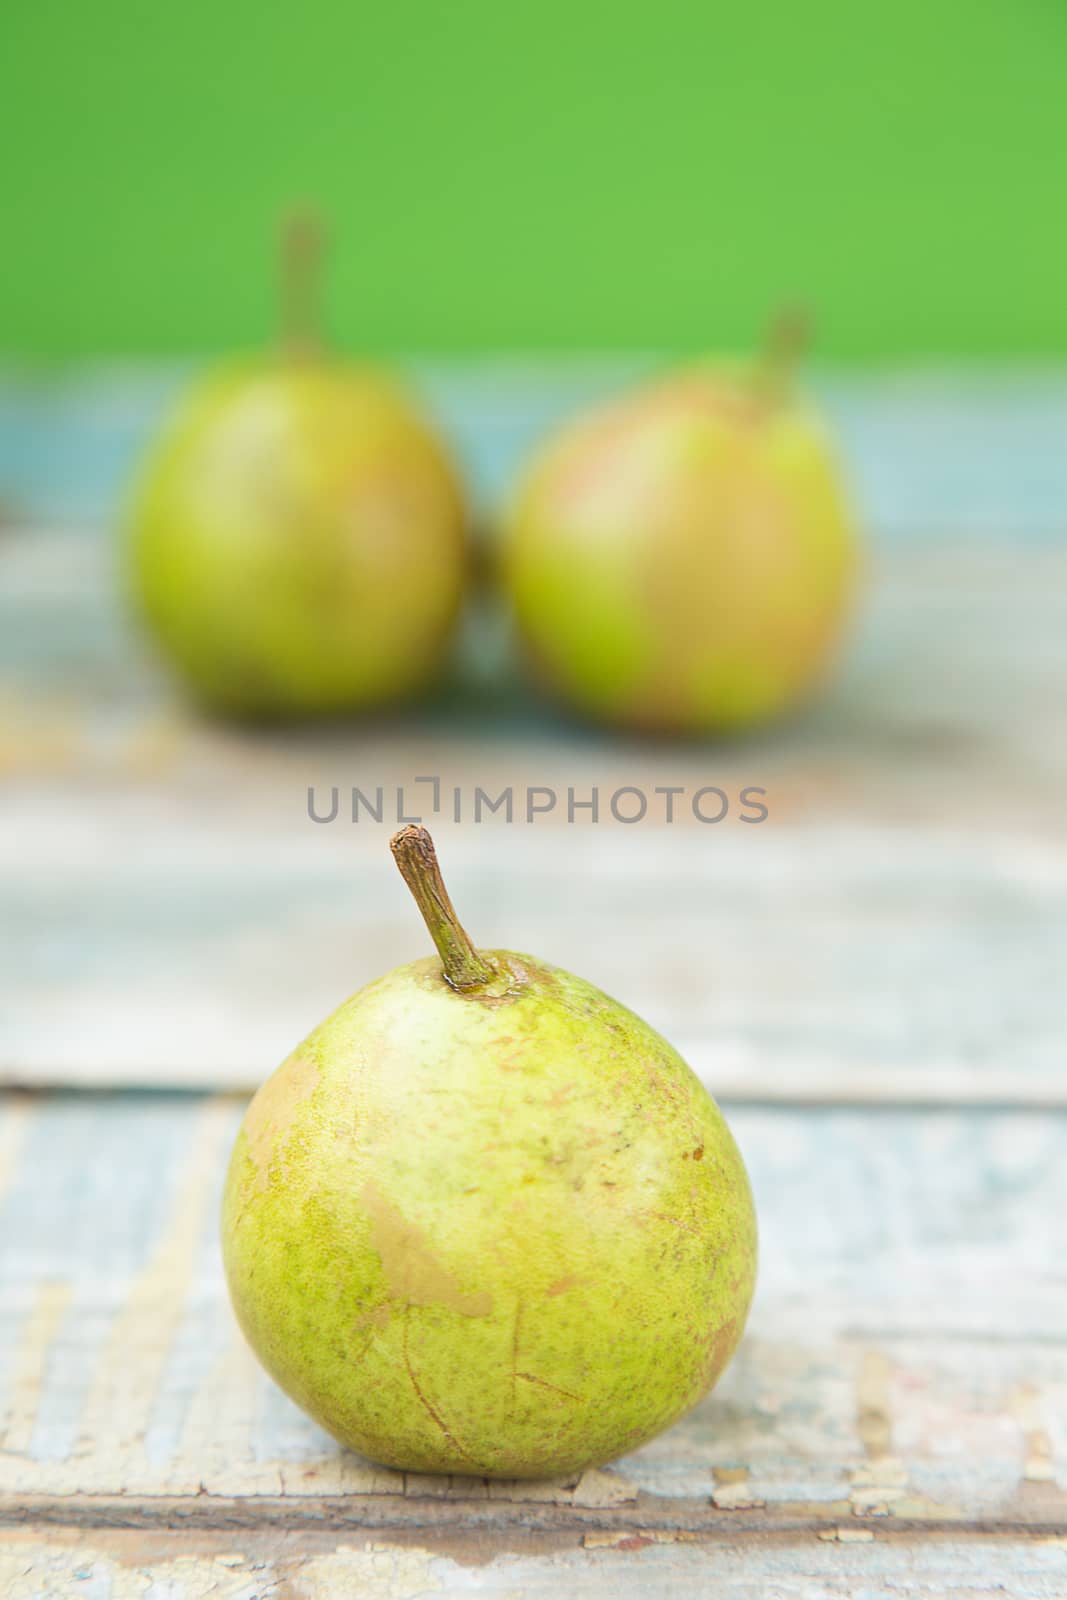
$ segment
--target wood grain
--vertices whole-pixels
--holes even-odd
[[[277,1391],[244,1348],[227,1304],[216,1238],[219,1183],[242,1103],[224,1097],[59,1095],[14,1103],[25,1126],[0,1221],[6,1241],[0,1333],[0,1484],[6,1515],[177,1526],[325,1520],[341,1526],[448,1525],[442,1502],[462,1502],[469,1527],[679,1528],[710,1535],[725,1526],[814,1530],[859,1522],[1067,1531],[1067,1287],[1058,1268],[1060,1225],[1067,1206],[1067,1116],[1018,1112],[737,1109],[732,1120],[752,1175],[765,1243],[760,1285],[749,1333],[721,1387],[684,1422],[619,1464],[570,1482],[531,1485],[420,1478],[375,1467],[339,1449]]]
[[[392,1535],[259,1529],[197,1534],[195,1551],[186,1533],[46,1529],[0,1530],[0,1583],[11,1600],[89,1593],[96,1600],[138,1600],[145,1594],[179,1600],[425,1600],[428,1596],[477,1594],[487,1600],[603,1600],[603,1596],[674,1600],[680,1593],[701,1600],[832,1600],[842,1596],[874,1600],[939,1600],[948,1593],[958,1600],[1056,1600],[1067,1583],[1067,1546],[1061,1538],[1040,1536],[1028,1541],[956,1533],[936,1541],[849,1526],[791,1538],[723,1533],[709,1541],[679,1532],[665,1534],[636,1525],[624,1531],[574,1533],[569,1540],[515,1531],[506,1547],[455,1527],[450,1535],[422,1529],[404,1538]]]
[[[0,397],[0,1084],[100,1086],[106,1093],[6,1093],[0,1112],[0,1593],[119,1600],[437,1594],[760,1598],[1055,1595],[1067,1593],[1067,1282],[1059,1265],[1067,1203],[1067,1109],[1062,992],[1067,963],[1067,466],[1063,378],[842,380],[823,386],[871,535],[867,595],[841,670],[818,703],[788,724],[742,742],[653,746],[574,726],[530,693],[498,617],[476,604],[440,700],[392,721],[260,735],[204,722],[177,697],[123,613],[110,533],[131,465],[177,386],[175,374],[93,374]],[[719,1390],[681,1424],[628,1459],[573,1482],[499,1484],[388,1473],[338,1449],[265,1379],[237,1334],[225,1295],[215,1236],[219,1181],[241,1098],[162,1090],[248,1090],[348,992],[428,947],[387,853],[400,791],[434,830],[455,902],[478,943],[528,949],[601,983],[669,1035],[730,1109],[755,1185],[764,1242],[760,1286],[748,1335]],[[497,502],[534,437],[625,374],[513,368],[416,374],[458,441],[483,509]],[[532,823],[471,822],[473,790],[554,788],[558,806]],[[622,786],[682,788],[677,821],[614,822],[609,797]],[[704,784],[724,788],[733,808],[720,826],[697,823],[689,799]],[[382,822],[346,820],[352,786],[384,792]],[[740,824],[735,797],[746,784],[766,788],[767,823]],[[308,787],[327,800],[336,784],[342,817],[326,827],[308,820]],[[598,789],[600,821],[565,809]]]
[[[259,737],[202,723],[167,697],[112,618],[65,631],[64,608],[74,605],[68,570],[42,538],[0,555],[23,576],[7,590],[9,617],[23,598],[19,692],[8,665],[0,844],[0,930],[8,979],[0,1021],[0,1072],[10,1081],[251,1087],[348,992],[428,947],[387,853],[398,787],[435,830],[453,897],[478,943],[525,949],[582,972],[665,1030],[715,1091],[728,1096],[1066,1103],[1059,987],[1067,964],[1067,693],[1067,633],[1061,624],[1067,555],[1054,549],[1027,553],[900,549],[887,555],[856,656],[828,698],[800,722],[748,742],[706,749],[629,745],[538,719],[515,698],[475,733],[468,700],[398,725]],[[767,822],[613,824],[607,800],[621,786],[682,786],[687,799],[708,783],[735,797],[749,783],[767,789]],[[551,786],[561,795],[556,814],[531,824],[451,822],[451,791],[499,790]],[[309,821],[307,788],[327,797],[383,787],[383,821]],[[567,789],[584,799],[598,788],[603,821],[565,822]],[[108,585],[84,572],[77,606],[104,608]],[[57,640],[86,641],[60,669]],[[57,559],[58,616],[43,568]],[[441,778],[438,814],[420,777]]]

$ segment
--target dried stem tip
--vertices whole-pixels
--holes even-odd
[[[810,346],[812,330],[810,313],[802,305],[789,305],[781,308],[771,321],[765,335],[757,369],[761,385],[765,392],[779,397],[788,389],[794,373],[804,358]]]
[[[293,357],[308,357],[318,353],[322,343],[319,298],[323,245],[323,229],[318,216],[310,210],[293,212],[284,220],[281,238],[281,328],[283,347]]]
[[[391,849],[400,871],[416,902],[440,956],[446,981],[459,992],[485,987],[496,976],[495,969],[477,950],[460,923],[444,884],[431,836],[423,826],[411,825],[400,830],[391,840]]]

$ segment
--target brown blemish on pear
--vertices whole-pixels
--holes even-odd
[[[262,1192],[268,1187],[273,1166],[284,1159],[284,1146],[293,1130],[293,1124],[298,1108],[314,1094],[319,1080],[319,1066],[309,1055],[296,1055],[263,1084],[251,1102],[244,1123],[244,1131],[249,1155],[256,1169],[256,1188]]]
[[[404,1364],[410,1384],[419,1404],[431,1420],[446,1442],[447,1446],[464,1461],[473,1462],[473,1459],[458,1441],[438,1410],[430,1401],[417,1375],[411,1360],[409,1345],[409,1306],[406,1310],[403,1322],[402,1349]]]
[[[574,1403],[583,1403],[583,1397],[552,1383],[536,1375],[523,1372],[515,1372],[516,1379],[538,1386],[558,1397]]]
[[[551,1298],[567,1292],[579,1285],[582,1281],[578,1276],[571,1274],[556,1280],[546,1288],[546,1296]]]
[[[422,1231],[406,1219],[372,1184],[366,1183],[360,1193],[363,1204],[371,1219],[371,1244],[378,1253],[391,1297],[410,1306],[439,1306],[465,1316],[486,1316],[492,1313],[492,1297],[486,1290],[468,1295],[455,1278],[433,1254]]]
[[[354,1325],[357,1331],[376,1330],[381,1330],[389,1325],[391,1318],[390,1310],[388,1304],[380,1304],[365,1312],[355,1319]]]
[[[704,1365],[704,1378],[706,1383],[712,1384],[728,1363],[739,1341],[743,1331],[744,1319],[735,1316],[730,1318],[725,1322],[706,1339],[707,1353]]]

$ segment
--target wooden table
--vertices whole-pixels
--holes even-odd
[[[476,617],[444,701],[394,724],[285,737],[238,734],[201,723],[174,700],[122,620],[101,532],[129,450],[151,423],[170,381],[95,377],[34,394],[0,387],[0,420],[18,432],[12,525],[0,535],[1,1066],[8,1088],[0,1116],[0,1594],[115,1597],[679,1595],[740,1596],[1067,1595],[1067,1090],[1063,996],[1067,971],[1067,541],[1067,482],[1052,445],[1067,414],[1064,384],[960,385],[947,380],[828,386],[874,531],[870,595],[846,668],[821,704],[779,732],[705,749],[622,743],[575,730],[529,700],[489,619]],[[334,786],[422,794],[459,907],[479,942],[528,948],[600,982],[669,1033],[724,1102],[754,1180],[763,1244],[760,1284],[745,1344],[715,1393],[672,1431],[609,1469],[546,1485],[392,1474],[340,1451],[260,1374],[234,1328],[215,1243],[219,1180],[248,1089],[343,995],[426,944],[385,848],[392,820],[309,822],[306,789]],[[553,788],[766,787],[767,823],[567,824],[558,812],[529,825],[450,823],[451,789]],[[490,500],[522,443],[549,416],[607,379],[510,373],[424,374]]]

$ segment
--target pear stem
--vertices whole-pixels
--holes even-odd
[[[460,923],[452,904],[443,880],[431,836],[423,826],[408,825],[391,838],[390,846],[398,867],[416,902],[441,958],[445,978],[452,988],[461,992],[482,988],[497,976],[495,968],[479,953]]]
[[[320,310],[320,291],[323,244],[322,229],[318,218],[311,210],[292,213],[283,223],[280,256],[281,330],[283,347],[291,356],[304,357],[316,354],[322,347]]]
[[[783,306],[773,317],[764,336],[763,346],[757,364],[757,386],[766,398],[780,399],[788,391],[794,372],[805,356],[811,341],[811,319],[805,307],[798,305]]]

